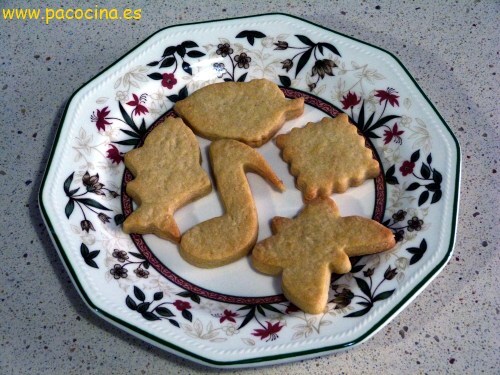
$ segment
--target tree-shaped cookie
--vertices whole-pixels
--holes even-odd
[[[226,82],[211,84],[200,89],[185,99],[177,102],[174,107],[175,112],[199,135],[212,140],[224,138],[237,140],[254,147],[258,147],[269,140],[283,125],[286,121],[300,116],[304,109],[304,98],[299,98],[290,100],[286,99],[284,95],[276,84],[266,79],[258,79],[247,82]]]
[[[297,188],[302,191],[305,202],[319,196],[326,197],[333,193],[343,193],[350,187],[359,185],[368,179],[377,177],[380,171],[378,162],[373,158],[371,150],[366,147],[364,138],[357,133],[357,128],[349,123],[348,116],[343,113],[334,118],[325,118],[317,123],[309,123],[302,128],[294,128],[289,133],[276,136],[276,144],[282,151],[282,157],[290,166],[291,173],[296,177]]]
[[[174,212],[180,207],[198,198],[207,194],[211,191],[211,183],[207,173],[200,167],[200,149],[194,133],[178,118],[169,117],[148,134],[143,146],[127,153],[124,158],[125,165],[136,178],[127,184],[126,191],[138,205],[138,208],[127,217],[123,224],[123,230],[127,233],[134,233],[145,234],[152,233],[162,238],[176,242],[180,242],[180,231],[173,217]]]
[[[392,231],[376,221],[358,216],[341,217],[334,201],[329,198],[317,198],[306,205],[302,212],[295,219],[290,219],[279,217],[274,218],[272,222],[273,235],[256,244],[252,252],[252,261],[255,268],[264,273],[271,275],[277,275],[282,274],[282,288],[285,296],[293,303],[304,311],[310,313],[319,313],[324,310],[327,302],[331,277],[331,273],[343,274],[351,271],[351,265],[349,257],[371,254],[387,250],[395,246],[395,240]]]

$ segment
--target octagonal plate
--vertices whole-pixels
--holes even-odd
[[[459,198],[460,160],[459,144],[446,124],[401,63],[387,51],[283,13],[175,26],[160,30],[75,92],[65,110],[40,191],[41,210],[55,245],[82,298],[94,312],[119,327],[173,353],[206,365],[242,367],[284,362],[327,354],[365,341],[398,314],[443,269],[453,250]],[[247,258],[215,270],[200,270],[184,262],[173,243],[153,237],[123,234],[120,223],[135,207],[123,188],[130,177],[122,162],[123,153],[139,145],[159,118],[173,115],[172,104],[207,84],[224,81],[246,81],[264,77],[277,83],[288,98],[303,96],[307,104],[303,117],[286,123],[281,132],[343,112],[349,115],[382,165],[383,175],[343,194],[333,194],[343,216],[354,214],[377,219],[393,231],[399,242],[390,252],[358,259],[350,274],[332,278],[328,310],[318,315],[306,315],[288,302],[281,293],[279,279],[254,272]],[[247,175],[259,214],[259,240],[270,235],[268,221],[275,215],[293,217],[302,207],[301,195],[272,141],[258,148],[287,187],[286,193],[278,193],[256,175]],[[223,212],[215,189],[211,194],[182,208],[174,215],[182,231]],[[209,141],[198,137],[202,151],[202,166],[209,171],[206,152]]]

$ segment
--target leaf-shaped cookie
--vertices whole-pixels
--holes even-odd
[[[282,151],[282,158],[290,164],[291,173],[296,177],[296,186],[302,191],[305,202],[320,196],[325,197],[333,193],[343,193],[350,187],[359,185],[367,179],[377,177],[380,171],[378,162],[373,158],[371,150],[366,147],[364,138],[358,134],[356,126],[349,123],[348,115],[341,114],[334,118],[323,118],[319,123],[309,123],[302,128],[293,128],[289,133],[276,136],[276,144]]]
[[[387,250],[395,246],[395,240],[392,231],[376,221],[359,216],[341,217],[334,201],[329,198],[317,198],[306,205],[302,212],[295,219],[290,219],[279,217],[274,218],[272,223],[273,235],[256,244],[252,252],[252,263],[256,269],[266,274],[275,275],[282,274],[282,288],[285,296],[293,303],[304,311],[310,313],[319,313],[323,311],[327,302],[332,271],[339,274],[348,273],[351,269],[350,257],[371,254]]]
[[[235,139],[254,147],[258,147],[268,141],[283,125],[286,121],[300,116],[304,109],[304,98],[299,98],[290,100],[286,99],[284,95],[276,84],[266,79],[258,79],[247,82],[227,82],[217,83],[203,87],[185,99],[177,102],[174,107],[175,112],[199,135],[212,140],[224,138]]]
[[[142,147],[132,150],[125,155],[124,162],[136,179],[127,183],[126,191],[139,206],[123,223],[123,230],[127,233],[134,233],[145,234],[152,233],[162,238],[180,242],[180,232],[173,216],[174,212],[180,207],[198,198],[207,194],[211,191],[211,183],[207,173],[200,167],[200,151],[198,143],[194,134],[183,122],[180,118],[169,118],[155,128],[147,137]]]

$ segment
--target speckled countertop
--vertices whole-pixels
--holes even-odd
[[[399,315],[369,341],[353,349],[326,357],[259,369],[259,373],[340,373],[344,374],[367,373],[498,373],[500,340],[499,247],[499,180],[498,176],[500,101],[498,70],[499,52],[498,24],[500,5],[497,1],[338,1],[315,1],[289,2],[253,0],[244,4],[214,0],[209,2],[172,1],[128,1],[120,7],[142,8],[142,18],[134,22],[117,21],[57,22],[47,25],[41,21],[0,21],[0,127],[3,135],[0,139],[0,231],[2,240],[0,270],[0,374],[204,373],[218,371],[193,364],[136,339],[95,316],[83,303],[65,271],[49,238],[38,209],[37,195],[50,150],[66,101],[77,88],[158,29],[174,24],[272,12],[286,12],[386,49],[399,57],[449,125],[461,144],[463,158],[460,208],[457,239],[453,257],[440,275]],[[94,1],[97,6],[113,7],[112,2]],[[16,2],[16,7],[33,6],[33,2]],[[73,2],[62,0],[56,4],[70,7]]]

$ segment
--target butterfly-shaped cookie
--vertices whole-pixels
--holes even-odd
[[[331,273],[343,274],[351,271],[351,263],[349,257],[372,254],[390,249],[396,244],[392,231],[376,221],[359,216],[341,217],[336,204],[329,198],[317,198],[306,205],[302,212],[294,219],[275,217],[272,222],[273,235],[257,243],[252,251],[252,261],[255,268],[263,273],[271,275],[281,275],[284,295],[293,303],[304,311],[310,313],[321,313],[326,306],[331,277]]]

